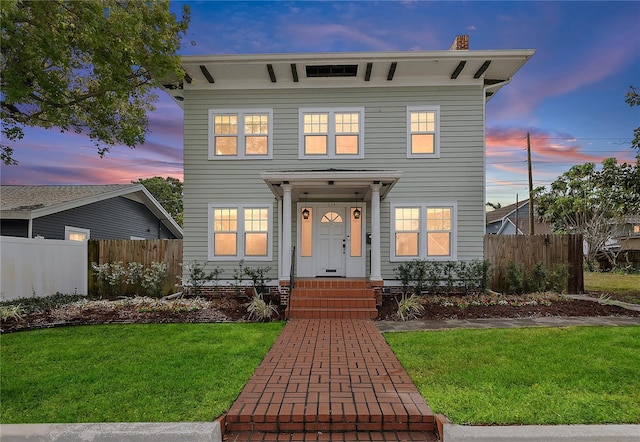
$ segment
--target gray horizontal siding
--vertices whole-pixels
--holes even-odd
[[[64,239],[65,233],[65,226],[70,226],[78,228],[89,229],[91,239],[128,239],[132,236],[147,239],[170,239],[175,238],[148,208],[144,204],[133,201],[124,197],[116,197],[38,218],[33,220],[33,236],[40,235],[48,239]]]
[[[482,237],[484,230],[484,102],[482,88],[473,86],[464,87],[333,89],[311,90],[185,91],[185,124],[184,245],[185,259],[207,260],[207,204],[230,202],[274,202],[274,197],[259,176],[260,172],[272,170],[343,168],[404,170],[404,175],[381,205],[382,272],[385,278],[393,277],[393,268],[398,264],[389,262],[389,244],[390,204],[400,202],[456,202],[458,207],[458,259],[482,258]],[[365,107],[364,159],[326,159],[318,160],[298,159],[298,109],[309,107]],[[273,108],[273,158],[269,160],[208,161],[208,112],[209,108]],[[440,158],[406,158],[406,106],[440,105]],[[274,261],[269,264],[275,267],[277,262],[277,239],[274,234]],[[274,204],[274,230],[277,231],[277,205]]]

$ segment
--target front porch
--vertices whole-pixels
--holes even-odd
[[[367,278],[297,278],[293,288],[290,292],[285,316],[290,319],[375,319],[378,313],[376,305],[381,302],[382,290],[382,281],[371,281]]]
[[[281,286],[292,277],[328,277],[367,278],[373,282],[382,282],[381,265],[381,202],[388,194],[403,174],[399,170],[345,170],[327,169],[323,170],[273,171],[261,173],[261,177],[278,201],[278,216],[277,220],[278,250],[282,251],[278,257],[278,275]]]

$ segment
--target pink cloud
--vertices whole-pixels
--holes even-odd
[[[487,157],[496,160],[501,159],[508,160],[519,159],[526,160],[526,132],[531,133],[531,140],[532,160],[538,162],[568,163],[579,164],[587,162],[600,163],[606,158],[615,156],[615,152],[603,150],[601,154],[589,153],[582,142],[567,134],[546,132],[541,129],[534,129],[523,127],[513,127],[509,128],[501,127],[488,127],[486,134]],[[633,161],[633,152],[618,152],[618,156],[621,161]]]

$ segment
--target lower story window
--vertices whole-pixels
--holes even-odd
[[[455,228],[456,208],[455,204],[447,205],[415,204],[397,205],[392,206],[391,235],[392,248],[391,261],[402,261],[416,259],[455,259],[455,241],[456,233]]]
[[[90,237],[90,229],[81,228],[70,226],[65,226],[65,240],[82,241],[87,241]]]
[[[209,260],[234,260],[238,259],[255,260],[271,260],[271,240],[272,234],[271,207],[251,204],[237,206],[209,204]]]

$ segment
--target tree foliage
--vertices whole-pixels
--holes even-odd
[[[179,179],[172,177],[163,178],[156,176],[156,177],[145,179],[140,179],[132,184],[143,184],[146,188],[178,224],[182,226],[183,216],[183,202],[182,198],[183,190],[183,184]]]
[[[626,102],[632,107],[636,106],[640,106],[640,95],[637,90],[634,86],[630,86],[630,88],[626,96]],[[638,150],[638,158],[640,161],[640,127],[634,129],[634,137],[632,141],[632,147]]]
[[[536,213],[541,220],[551,224],[555,233],[581,233],[588,246],[587,259],[594,259],[597,253],[603,250],[605,244],[624,221],[626,215],[640,213],[640,171],[638,166],[625,163],[619,165],[614,157],[603,161],[601,169],[597,170],[594,163],[573,166],[570,170],[564,173],[548,188],[540,187],[535,190],[536,198]]]
[[[2,0],[0,18],[2,23],[1,46],[1,110],[3,138],[10,141],[22,140],[25,127],[58,128],[64,132],[86,133],[95,144],[101,157],[116,143],[132,147],[143,142],[148,128],[147,111],[152,109],[157,97],[152,91],[162,79],[181,79],[184,75],[177,52],[189,21],[189,8],[184,6],[180,20],[169,11],[169,0],[140,1],[136,0],[87,0],[83,1],[61,0],[36,1],[26,0]],[[5,164],[16,164],[11,147],[3,144],[0,153]]]

